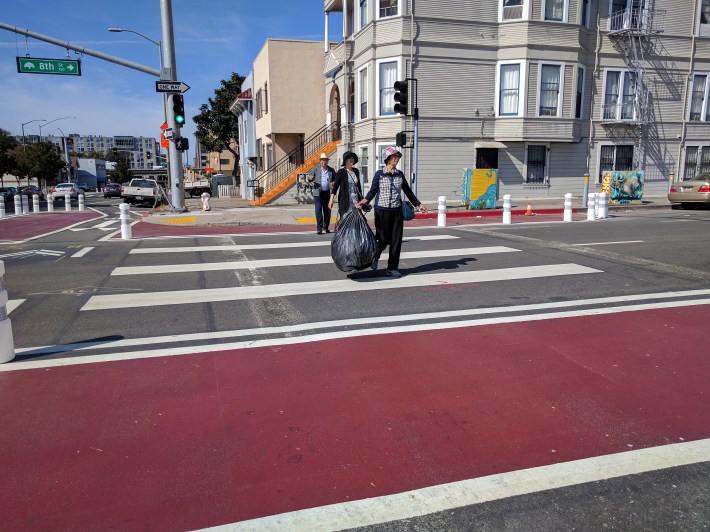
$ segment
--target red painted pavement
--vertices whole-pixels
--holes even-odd
[[[0,221],[0,240],[9,241],[20,241],[63,229],[78,223],[95,219],[100,218],[100,214],[94,211],[72,212],[65,212],[46,213],[46,212],[26,215],[2,219]]]
[[[6,530],[194,529],[327,504],[360,499],[509,471],[641,448],[710,437],[710,383],[705,330],[688,317],[707,314],[710,306],[446,330],[328,341],[289,346],[0,373],[0,470],[2,474],[1,522]]]

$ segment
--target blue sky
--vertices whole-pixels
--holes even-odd
[[[58,127],[66,134],[126,135],[158,137],[163,119],[162,99],[155,91],[155,77],[87,55],[82,57],[82,77],[18,74],[15,57],[24,56],[67,59],[66,49],[0,29],[0,128],[21,135],[21,124],[36,119],[52,120],[69,116],[77,118],[60,120],[42,126],[42,134],[62,135]],[[191,86],[185,97],[188,126],[182,130],[190,136],[191,158],[194,132],[191,118],[219,85],[234,72],[245,75],[251,70],[252,62],[268,37],[323,41],[324,37],[324,0],[173,0],[172,4],[178,79]],[[2,0],[1,22],[66,41],[154,68],[158,68],[158,49],[156,45],[134,34],[107,32],[108,27],[119,27],[135,30],[155,40],[161,40],[160,0],[123,0],[116,2],[93,0]],[[330,17],[331,40],[342,40],[342,23],[340,17]],[[25,125],[25,134],[39,134],[40,121]],[[70,50],[68,58],[75,59],[80,55]]]

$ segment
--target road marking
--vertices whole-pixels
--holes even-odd
[[[19,252],[2,255],[0,255],[0,258],[19,258],[28,257],[34,255],[52,256],[55,257],[64,255],[65,252],[61,251],[49,250],[45,250],[42,249],[38,250],[30,250]]]
[[[252,244],[238,244],[228,245],[206,246],[169,247],[151,248],[139,248],[130,250],[129,254],[171,253],[214,251],[232,251],[247,250],[270,249],[315,247],[326,246],[331,246],[331,239],[315,241],[290,243]],[[403,243],[419,241],[448,240],[460,238],[452,235],[429,235],[425,236],[408,237],[404,238]],[[223,237],[238,236],[243,235],[219,235]],[[291,233],[279,233],[283,235],[293,234]]]
[[[71,256],[71,258],[79,258],[84,256],[94,249],[94,247],[84,247]]]
[[[25,299],[17,299],[13,300],[9,300],[6,305],[6,309],[8,314],[9,314],[18,307],[24,302],[27,300]]]
[[[173,218],[167,219],[159,220],[159,223],[172,224],[176,225],[192,223],[197,223],[197,216],[192,216],[190,217]]]
[[[53,235],[64,231],[69,230],[87,222],[95,220],[98,218],[105,218],[107,215],[103,213],[92,207],[88,209],[95,212],[100,215],[95,218],[87,220],[80,221],[66,227],[31,237],[24,240],[14,241],[8,241],[16,244],[19,243],[26,243],[38,239]]]
[[[374,525],[417,517],[497,500],[588,483],[695,464],[710,461],[710,438],[696,441],[677,443],[548,465],[433,486],[406,492],[306,509],[208,528],[202,531],[225,532],[267,530],[312,531],[340,530]]]
[[[291,267],[295,264],[293,257],[283,259],[257,260],[232,261],[213,263],[176,264],[166,265],[119,267],[115,268],[111,274],[119,276],[147,274],[157,274],[194,272],[281,267]],[[401,253],[401,259],[435,258],[457,256],[477,255],[512,252],[520,250],[502,246],[493,246],[491,247],[469,248],[407,252]],[[322,256],[318,257],[303,257],[295,260],[299,266],[305,265],[324,264],[332,262],[332,256]],[[385,252],[379,259],[384,262],[389,256]]]
[[[108,227],[110,225],[112,225],[118,222],[120,220],[112,219],[107,221],[106,221],[91,227],[90,229],[104,229]]]
[[[65,254],[65,252],[63,251],[48,250],[40,249],[42,250],[37,250],[33,252],[36,254],[50,256],[61,256]]]
[[[393,279],[389,277],[369,277],[356,280],[349,279],[252,286],[231,287],[208,289],[154,292],[145,292],[138,294],[106,295],[92,297],[80,310],[103,310],[112,309],[242,300],[283,297],[307,294],[341,293],[376,290],[455,285],[459,284],[548,277],[594,273],[604,273],[600,270],[571,263],[461,272],[409,275],[399,279]]]
[[[475,317],[496,314],[517,314],[526,313],[527,320],[533,311],[550,311],[575,307],[610,305],[643,302],[635,305],[608,307],[613,312],[633,311],[701,305],[710,303],[710,298],[675,301],[646,302],[674,298],[682,298],[710,296],[710,289],[700,290],[639,294],[533,304],[397,315],[393,316],[388,315],[381,318],[392,324],[404,322],[427,321]],[[266,327],[255,329],[245,329],[194,333],[153,337],[132,338],[107,342],[102,341],[65,344],[15,349],[17,353],[25,353],[36,355],[96,349],[112,349],[137,346],[143,347],[148,345],[218,340],[232,338],[278,335],[289,335],[304,331],[304,323],[290,325]],[[377,321],[377,317],[369,316],[365,318],[356,318],[339,320],[338,325],[343,328],[348,327],[368,326]],[[333,325],[332,320],[321,322],[311,322],[307,324],[308,330],[332,329]],[[586,316],[601,313],[591,308],[567,316]],[[400,326],[393,326],[385,332],[404,332]],[[200,352],[204,347],[193,347],[191,352]],[[414,330],[421,330],[422,325],[417,325]],[[357,331],[349,331],[353,335],[361,334]]]
[[[604,242],[588,243],[571,244],[571,246],[589,246],[610,245],[622,244],[637,243],[644,243],[644,240],[631,240],[629,241]]]

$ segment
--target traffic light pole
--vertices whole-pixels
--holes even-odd
[[[168,112],[168,126],[173,132],[173,138],[168,143],[169,168],[172,197],[171,201],[173,210],[179,212],[185,212],[182,183],[182,159],[175,143],[174,139],[180,137],[180,124],[176,123],[173,113]],[[161,75],[161,80],[170,81],[177,81],[172,14],[172,0],[161,0],[161,7],[163,54],[163,71]]]
[[[417,178],[418,164],[418,136],[419,130],[418,123],[419,115],[418,111],[418,107],[415,107],[413,116],[414,120],[414,130],[412,162],[412,173],[411,178],[412,190],[415,196],[417,195],[417,188],[418,182]],[[415,99],[416,102],[416,96]]]

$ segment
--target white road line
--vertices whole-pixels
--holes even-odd
[[[16,299],[14,300],[9,300],[6,305],[7,313],[9,314],[23,303],[27,299]]]
[[[710,303],[710,298],[682,301],[663,301],[652,303],[644,303],[656,300],[710,296],[710,289],[617,296],[510,306],[469,309],[388,316],[382,316],[390,323],[425,321],[464,318],[494,314],[511,314],[528,313],[542,310],[549,311],[574,307],[597,306],[638,302],[645,302],[640,304],[626,307],[613,307],[617,313],[626,308],[630,311],[706,304]],[[42,354],[72,351],[82,351],[94,349],[110,349],[172,343],[207,341],[254,336],[279,335],[302,332],[305,326],[310,330],[332,329],[333,321],[310,322],[310,323],[236,330],[205,332],[153,337],[134,338],[107,342],[88,342],[24,348],[16,348],[16,353]],[[371,316],[366,318],[343,319],[338,321],[340,327],[355,327],[372,324],[378,318]],[[583,315],[588,315],[590,311],[583,311]]]
[[[81,249],[71,256],[71,258],[80,258],[84,256],[94,249],[94,247],[92,247],[88,246]]]
[[[39,255],[56,256],[60,256],[64,255],[65,251],[48,250],[40,249],[42,250],[38,250],[34,251],[34,253]]]
[[[110,362],[149,358],[188,355],[199,353],[209,353],[247,349],[301,344],[347,338],[358,338],[369,336],[461,328],[569,318],[605,315],[627,312],[654,310],[661,308],[677,308],[710,304],[710,299],[705,299],[611,307],[522,315],[466,320],[444,323],[423,323],[411,325],[329,332],[303,336],[283,337],[217,344],[211,344],[114,353],[43,360],[17,360],[11,364],[0,364],[0,372],[96,363]]]
[[[139,248],[130,250],[129,254],[175,253],[190,252],[225,251],[253,250],[262,249],[299,248],[330,246],[332,242],[328,239],[326,240],[291,243],[253,244],[240,244],[213,246],[166,247],[156,248]],[[451,235],[431,235],[429,236],[406,237],[403,242],[442,240],[458,239],[458,237]],[[240,236],[242,235],[220,235],[224,237]],[[282,235],[286,235],[290,233],[282,233]]]
[[[571,246],[589,246],[610,245],[622,244],[637,243],[644,243],[644,240],[632,240],[630,241],[603,242],[587,243],[571,244]]]
[[[89,209],[99,214],[100,216],[96,218],[88,220],[81,221],[63,228],[59,229],[22,240],[18,241],[13,241],[7,242],[16,244],[29,242],[38,239],[42,238],[62,232],[78,226],[82,224],[94,221],[98,218],[105,218],[107,215],[103,213],[92,207],[89,207]]]
[[[559,463],[433,486],[396,494],[328,505],[208,528],[202,530],[216,532],[257,531],[303,531],[312,532],[348,529],[407,519],[502,499],[544,491],[689,465],[710,461],[710,438],[696,441],[677,443]]]
[[[350,279],[252,286],[230,287],[210,289],[154,292],[146,292],[138,294],[120,294],[93,296],[80,310],[99,310],[227,301],[244,300],[324,293],[336,293],[449,285],[507,280],[536,278],[594,273],[601,273],[603,271],[571,263],[475,271],[410,275],[397,279],[386,277],[371,277],[354,280]]]
[[[279,267],[293,267],[295,262],[299,266],[332,263],[332,257],[328,256],[312,257],[258,260],[229,261],[214,263],[173,264],[167,265],[120,267],[114,269],[111,275],[124,276],[128,275],[178,273],[243,269],[249,269]],[[401,259],[435,258],[444,257],[491,254],[498,253],[515,252],[520,250],[502,246],[491,246],[493,247],[466,248],[439,250],[433,250],[401,253]],[[380,259],[384,263],[389,254],[384,253]]]
[[[114,224],[118,222],[120,220],[113,219],[101,223],[94,226],[90,227],[90,229],[101,229]]]

